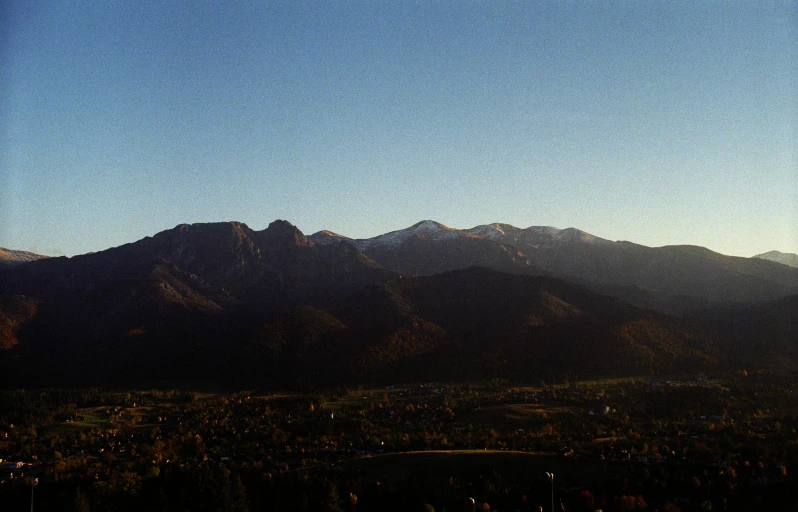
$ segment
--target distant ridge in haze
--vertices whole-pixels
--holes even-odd
[[[783,253],[775,250],[754,256],[752,257],[755,258],[762,259],[779,263],[795,268],[798,268],[798,254],[792,253]]]
[[[0,268],[17,265],[41,259],[48,258],[48,256],[36,254],[31,252],[8,249],[0,247]]]
[[[747,303],[775,299],[798,293],[798,271],[760,259],[742,258],[723,255],[702,247],[683,245],[652,248],[630,242],[606,240],[575,228],[560,229],[548,226],[521,228],[501,223],[486,224],[463,230],[454,229],[426,219],[407,228],[367,239],[353,239],[330,232],[319,232],[307,237],[318,244],[346,243],[356,248],[387,269],[404,274],[427,275],[479,265],[507,272],[555,276],[593,286],[605,293],[619,294],[642,305],[677,313],[686,303],[701,307],[702,301]],[[684,297],[698,298],[685,302]]]

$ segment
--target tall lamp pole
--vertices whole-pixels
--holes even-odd
[[[472,512],[475,512],[475,502],[474,498],[470,497],[469,500],[471,501],[472,507]]]
[[[33,512],[33,492],[34,488],[38,483],[38,478],[36,478],[31,480],[31,492],[30,507],[30,511]]]
[[[546,472],[546,475],[549,479],[551,483],[551,511],[554,512],[554,493],[553,489],[554,477],[554,473]]]

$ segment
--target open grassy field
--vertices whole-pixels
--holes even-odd
[[[110,417],[105,416],[105,407],[98,407],[96,408],[86,408],[78,409],[77,412],[83,419],[78,421],[60,423],[47,428],[48,432],[53,433],[61,433],[79,430],[89,430],[100,427],[104,427],[110,424]]]

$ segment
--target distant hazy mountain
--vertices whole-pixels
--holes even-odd
[[[17,265],[44,258],[48,258],[48,256],[41,255],[25,251],[11,250],[0,247],[0,268],[4,267]]]
[[[752,257],[755,258],[762,259],[779,263],[786,265],[791,267],[798,268],[798,254],[792,253],[783,253],[779,251],[772,251],[754,256]]]
[[[627,242],[612,242],[573,228],[565,229],[535,226],[523,229],[506,224],[490,224],[459,231],[428,220],[407,228],[368,239],[352,239],[330,232],[315,233],[308,238],[319,244],[347,243],[353,246],[387,269],[406,274],[428,275],[478,265],[514,273],[553,275],[591,285],[604,292],[624,295],[627,299],[668,311],[677,311],[682,304],[701,305],[705,302],[753,302],[778,298],[798,293],[798,270],[783,267],[764,260],[726,256],[701,247],[689,246],[669,246],[653,248]]]

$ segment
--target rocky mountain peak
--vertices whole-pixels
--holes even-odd
[[[606,243],[612,243],[607,240],[575,228],[568,228],[558,232],[553,236],[560,241],[565,242],[579,242],[591,244]]]
[[[480,225],[464,231],[472,235],[481,237],[496,241],[503,241],[508,234],[508,231],[514,233],[519,229],[507,224],[497,223],[490,223],[492,224]]]
[[[327,245],[338,242],[343,241],[350,241],[350,238],[328,230],[324,230],[314,233],[307,237],[312,242],[317,245]]]
[[[425,233],[432,233],[440,231],[452,231],[452,229],[446,226],[435,221],[429,220],[422,220],[409,228],[409,230],[414,232],[418,234]]]
[[[300,246],[310,246],[314,244],[294,225],[287,221],[278,219],[269,224],[267,228],[261,232],[261,236],[267,241],[281,243],[288,243]]]

